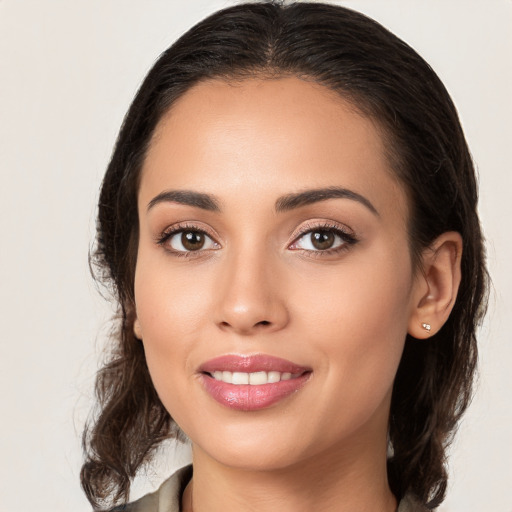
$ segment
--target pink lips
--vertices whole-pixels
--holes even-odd
[[[307,381],[311,374],[311,369],[304,367],[283,359],[266,355],[241,356],[237,355],[225,355],[206,362],[199,369],[204,387],[209,394],[219,403],[232,409],[244,411],[253,411],[269,407],[299,390]],[[214,379],[213,374],[220,371],[249,373],[264,372],[292,373],[292,379],[276,382],[256,385],[244,384],[232,384]]]

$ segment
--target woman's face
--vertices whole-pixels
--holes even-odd
[[[405,340],[412,309],[415,284],[407,238],[407,200],[389,167],[381,138],[375,124],[326,87],[293,78],[269,80],[209,81],[197,85],[179,99],[157,127],[143,168],[139,196],[140,238],[135,280],[136,332],[143,340],[149,370],[162,403],[192,441],[196,452],[227,465],[246,468],[282,468],[316,457],[385,450],[391,390]]]

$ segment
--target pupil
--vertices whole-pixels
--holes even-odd
[[[204,244],[204,235],[199,232],[184,232],[181,237],[181,241],[183,246],[188,250],[192,251],[201,249]]]
[[[316,249],[323,250],[328,249],[333,246],[334,242],[334,233],[327,231],[318,231],[320,232],[315,232],[311,234],[311,238],[312,244]]]

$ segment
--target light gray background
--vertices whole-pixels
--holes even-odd
[[[89,511],[77,481],[81,458],[79,434],[92,401],[93,378],[112,308],[101,300],[88,273],[87,254],[94,232],[94,217],[99,185],[122,118],[137,87],[158,54],[195,22],[216,9],[234,2],[217,0],[39,0],[0,0],[0,244],[1,378],[0,510],[6,512]],[[512,175],[510,165],[512,102],[512,0],[353,0],[340,3],[368,13],[410,43],[433,65],[455,99],[481,178],[481,215],[488,242],[489,264],[495,287],[488,320],[480,336],[481,358],[479,390],[452,449],[449,495],[442,512],[512,512],[512,350],[510,321],[512,317]],[[174,461],[137,481],[136,496],[157,485]],[[178,462],[187,459],[180,451]]]

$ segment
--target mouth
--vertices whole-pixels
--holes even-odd
[[[242,411],[253,411],[267,408],[296,393],[307,383],[312,373],[312,369],[295,364],[286,360],[266,355],[243,356],[239,355],[225,355],[211,360],[202,365],[199,370],[204,389],[217,402],[231,409]]]

